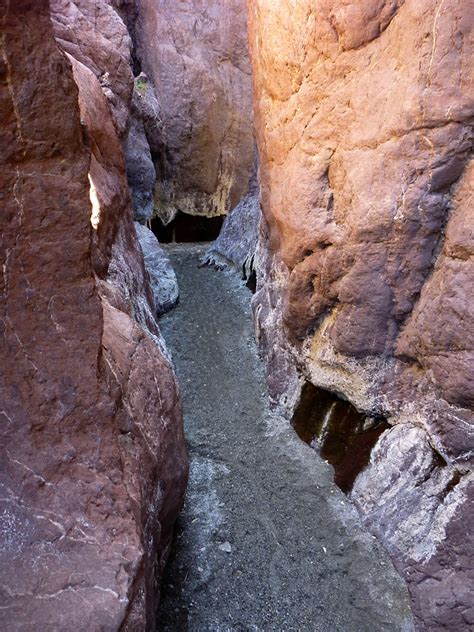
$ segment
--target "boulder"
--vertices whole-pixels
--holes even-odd
[[[178,303],[179,297],[179,291],[177,279],[168,256],[151,230],[135,221],[136,230],[139,243],[142,250],[146,269],[149,275],[150,285],[153,294],[155,310],[158,316],[172,309]]]

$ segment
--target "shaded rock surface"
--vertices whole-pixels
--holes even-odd
[[[159,123],[162,134],[161,143],[162,151],[152,151],[159,180],[155,195],[156,212],[167,224],[178,211],[209,216],[223,215],[229,212],[246,192],[252,168],[254,143],[253,134],[250,68],[247,45],[246,9],[244,0],[176,2],[169,0],[141,0],[135,25],[136,50],[142,69],[155,87],[160,110],[155,119]]]
[[[156,323],[141,252],[134,230],[117,123],[95,72],[61,52],[54,41],[47,1],[0,1],[2,64],[0,70],[0,115],[4,132],[1,143],[3,205],[0,255],[3,271],[0,281],[0,324],[4,341],[0,350],[1,464],[0,573],[3,629],[11,630],[111,630],[154,629],[158,597],[157,582],[167,555],[174,521],[182,501],[187,468],[177,384]]]
[[[135,222],[136,233],[143,253],[145,266],[149,276],[151,289],[153,294],[155,310],[158,315],[162,314],[168,311],[177,304],[179,297],[179,290],[176,276],[167,253],[159,243],[152,231],[141,225]]]
[[[134,81],[134,89],[131,107],[128,132],[124,144],[124,152],[126,164],[128,182],[131,190],[135,219],[140,222],[144,222],[152,218],[155,208],[155,188],[157,177],[153,157],[164,151],[159,114],[159,105],[153,85],[142,72]]]
[[[299,439],[283,418],[269,411],[262,367],[257,356],[248,291],[235,274],[223,275],[208,267],[197,268],[204,249],[191,246],[175,246],[170,250],[182,292],[179,306],[159,321],[161,328],[175,358],[183,393],[186,431],[191,458],[190,484],[169,570],[165,579],[159,618],[159,630],[314,630],[389,631],[413,629],[406,587],[380,544],[365,530],[352,504],[333,483],[330,467]]]
[[[400,450],[400,436],[395,432],[384,434],[356,491],[358,505],[373,530],[383,539],[409,580],[420,627],[429,620],[429,630],[471,628],[474,560],[466,526],[473,523],[469,484],[474,444],[473,388],[474,370],[472,285],[474,281],[472,214],[472,119],[474,108],[470,78],[473,14],[466,0],[384,2],[283,2],[249,1],[251,55],[254,69],[256,130],[261,162],[262,209],[265,218],[258,247],[260,278],[254,305],[258,335],[267,360],[270,391],[274,400],[291,411],[299,395],[302,375],[316,385],[345,396],[362,411],[387,418],[411,436],[409,455],[434,466],[409,467]],[[387,485],[378,484],[386,463]],[[401,485],[403,493],[391,493]]]
[[[259,224],[261,215],[259,194],[260,194],[257,171],[255,166],[247,193],[225,219],[219,235],[206,252],[202,260],[203,264],[212,265],[218,268],[227,267],[230,263],[242,272],[244,277],[248,279],[254,268],[253,263],[257,245]]]

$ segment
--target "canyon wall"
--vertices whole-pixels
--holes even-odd
[[[250,65],[248,50],[245,0],[233,0],[223,6],[218,2],[170,2],[165,0],[51,0],[52,17],[56,39],[62,48],[90,69],[96,76],[109,103],[117,132],[123,143],[129,184],[136,220],[142,224],[157,216],[165,224],[173,220],[178,212],[206,216],[227,215],[248,191],[254,159],[254,146]]]
[[[0,513],[2,544],[0,555],[2,626],[10,630],[120,630],[154,629],[159,592],[157,584],[168,552],[174,520],[181,506],[187,472],[179,393],[174,374],[154,317],[154,305],[134,227],[120,138],[124,133],[134,79],[125,62],[130,56],[122,20],[104,3],[94,2],[94,14],[78,3],[51,1],[52,15],[61,50],[55,42],[47,0],[0,0],[1,39],[0,94],[2,181],[0,324],[2,333],[0,394],[2,507]]]
[[[55,36],[60,47],[92,71],[99,81],[109,103],[114,123],[118,133],[122,137],[127,129],[129,114],[129,107],[133,89],[133,75],[131,65],[132,42],[125,24],[109,0],[50,0],[51,14]]]
[[[152,123],[147,130],[153,161],[158,179],[153,192],[154,213],[166,223],[172,220],[178,211],[193,215],[217,216],[227,214],[247,191],[253,163],[254,151],[250,65],[248,56],[245,0],[231,0],[225,3],[205,0],[178,3],[171,0],[139,0],[137,4],[134,37],[137,59],[143,72],[136,87],[142,102],[147,99],[147,93],[154,90]]]
[[[472,471],[474,424],[474,270],[472,128],[474,108],[471,73],[473,13],[467,0],[372,0],[368,2],[257,0],[248,2],[251,54],[254,73],[254,104],[261,169],[262,205],[264,214],[259,245],[259,279],[254,304],[258,335],[267,363],[270,392],[275,402],[291,410],[297,401],[303,380],[338,394],[374,418],[384,417],[390,426],[377,441],[366,469],[357,477],[351,493],[369,528],[383,541],[409,584],[420,630],[468,630],[474,625],[472,531],[474,485]]]

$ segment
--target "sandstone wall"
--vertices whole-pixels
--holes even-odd
[[[166,221],[173,218],[177,211],[210,216],[226,214],[236,205],[247,190],[253,162],[253,131],[250,68],[247,45],[246,9],[244,0],[176,2],[169,0],[140,0],[137,4],[138,14],[134,28],[137,56],[144,72],[156,91],[158,106],[154,123],[161,136],[160,145],[152,151],[158,179],[154,198],[156,213]]]
[[[74,54],[78,49],[63,45],[74,57],[68,58],[54,42],[47,0],[0,0],[2,47],[0,103],[3,208],[0,253],[3,273],[0,279],[0,323],[3,340],[0,364],[2,510],[0,516],[2,547],[0,554],[2,625],[7,630],[34,630],[154,629],[158,595],[157,582],[167,554],[173,523],[181,504],[187,469],[179,395],[173,371],[154,319],[152,299],[134,229],[120,141],[122,109],[105,97],[92,55]],[[126,93],[118,80],[115,95]]]
[[[260,240],[260,281],[254,304],[259,335],[267,359],[270,387],[275,400],[292,408],[303,375],[316,385],[344,395],[363,411],[385,416],[393,427],[381,436],[367,470],[357,478],[352,494],[372,530],[382,538],[409,582],[421,629],[467,630],[474,622],[472,595],[472,541],[468,526],[472,518],[472,458],[474,442],[474,327],[474,241],[472,215],[472,31],[474,15],[467,0],[373,0],[369,2],[258,0],[248,2],[256,126],[261,162],[262,205],[265,219]]]

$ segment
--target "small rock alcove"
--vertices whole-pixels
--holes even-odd
[[[350,402],[339,397],[333,392],[317,387],[307,380],[302,388],[300,398],[292,418],[292,425],[299,437],[308,444],[318,449],[322,457],[334,467],[334,477],[336,483],[344,493],[349,493],[357,476],[368,464],[371,451],[381,434],[391,426],[381,417],[371,417],[357,410]]]
[[[176,216],[172,221],[165,225],[160,218],[155,218],[151,220],[151,229],[161,243],[178,243],[209,242],[214,241],[218,236],[222,227],[225,216],[208,217],[197,215],[190,215],[179,211]]]

